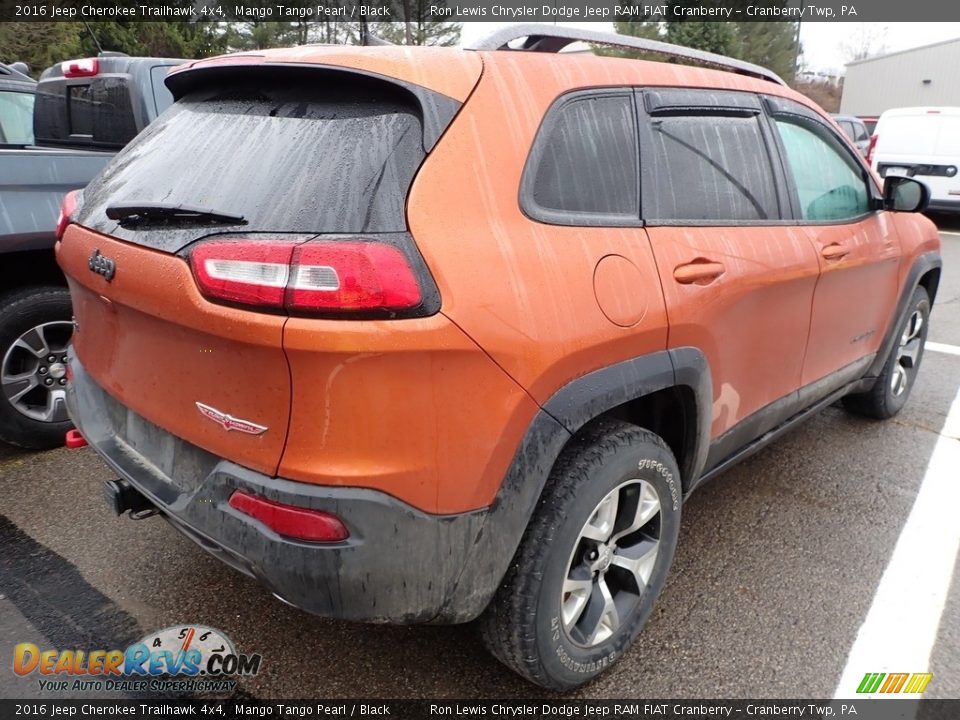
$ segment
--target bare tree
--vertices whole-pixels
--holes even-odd
[[[887,31],[887,26],[879,23],[855,23],[856,28],[847,40],[841,44],[841,50],[847,62],[853,62],[882,53],[886,48],[885,42]]]

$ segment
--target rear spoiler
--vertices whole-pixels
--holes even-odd
[[[231,55],[201,61],[177,68],[166,76],[165,83],[177,101],[195,89],[208,85],[238,80],[263,80],[272,81],[281,75],[285,77],[309,75],[310,81],[315,83],[321,75],[344,80],[355,79],[359,76],[370,80],[389,84],[411,94],[420,107],[423,121],[423,143],[426,153],[432,149],[461,107],[460,102],[448,96],[421,86],[391,77],[350,67],[309,63],[268,62],[264,55]]]

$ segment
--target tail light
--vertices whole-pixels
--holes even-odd
[[[376,240],[331,238],[301,242],[258,238],[227,241],[211,241],[197,245],[190,253],[190,263],[200,290],[208,299],[258,308],[287,311],[293,314],[324,314],[363,313],[391,316],[421,307],[425,301],[422,285],[408,257],[394,245]]]
[[[61,204],[59,215],[57,221],[55,234],[58,241],[62,239],[66,229],[70,223],[70,217],[76,209],[77,205],[78,189],[67,193],[64,197]]]
[[[349,532],[341,520],[335,514],[280,503],[252,494],[237,490],[231,496],[228,502],[231,507],[240,512],[259,521],[278,534],[287,537],[312,542],[337,542],[345,540],[349,537]]]
[[[65,78],[87,77],[96,76],[99,71],[99,60],[96,58],[84,58],[86,59],[69,60],[61,63],[61,70]]]
[[[873,156],[878,139],[878,134],[873,134],[870,138],[866,157],[866,161],[868,165],[872,165]]]

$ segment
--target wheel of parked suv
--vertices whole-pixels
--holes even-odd
[[[903,407],[913,386],[923,354],[928,328],[928,321],[931,308],[929,297],[924,287],[918,287],[911,298],[907,316],[898,329],[895,343],[876,383],[870,391],[843,397],[843,407],[856,414],[877,419],[887,419],[897,414]]]
[[[71,303],[68,290],[57,287],[43,287],[16,291],[0,300],[0,440],[26,448],[43,449],[63,445],[65,432],[71,427],[65,404],[66,349],[72,334]]]
[[[681,486],[677,464],[667,445],[654,433],[618,421],[603,421],[586,431],[566,449],[558,461],[501,588],[480,621],[481,636],[492,653],[506,665],[531,681],[551,689],[566,690],[582,684],[602,673],[627,650],[646,621],[662,588],[676,547],[680,520]]]

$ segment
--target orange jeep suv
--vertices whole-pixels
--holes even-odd
[[[128,146],[83,192],[66,200],[57,257],[69,281],[75,313],[67,402],[77,427],[120,477],[105,488],[116,513],[159,514],[206,550],[259,581],[286,603],[329,617],[388,623],[459,623],[476,620],[485,642],[500,661],[535,683],[558,690],[578,686],[612,665],[632,644],[662,588],[677,544],[682,502],[694,489],[819,409],[838,400],[861,416],[888,418],[902,407],[916,378],[940,273],[938,233],[921,214],[929,193],[917,180],[890,177],[882,187],[829,116],[762,67],[661,43],[550,26],[521,26],[499,31],[471,48],[302,47],[213,58],[181,66],[165,79],[177,102]],[[698,66],[557,52],[577,39],[673,55]]]

